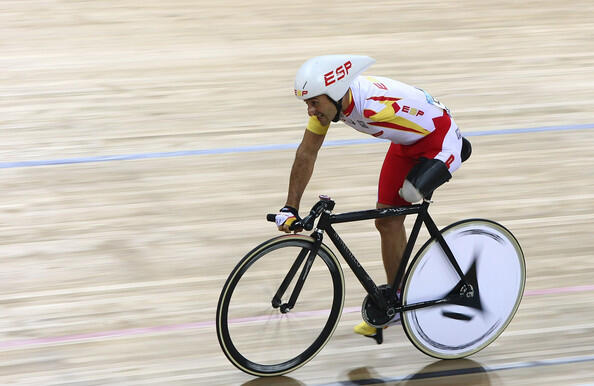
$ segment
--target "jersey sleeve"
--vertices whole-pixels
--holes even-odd
[[[310,116],[310,118],[307,125],[307,130],[319,135],[324,135],[328,132],[329,125],[324,126],[321,124],[316,116]]]

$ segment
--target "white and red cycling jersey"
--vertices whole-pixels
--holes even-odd
[[[348,93],[349,105],[340,115],[340,120],[357,130],[375,137],[386,139],[392,142],[382,169],[380,180],[379,202],[395,205],[404,203],[397,197],[383,198],[382,190],[393,190],[388,185],[396,184],[400,186],[415,161],[422,157],[438,159],[444,162],[452,174],[461,164],[460,154],[462,144],[460,131],[453,120],[448,109],[425,91],[398,81],[383,77],[371,76],[359,76],[352,82]],[[308,130],[321,135],[326,134],[329,126],[322,126],[316,116],[311,116],[307,126]],[[388,177],[391,181],[387,182]]]

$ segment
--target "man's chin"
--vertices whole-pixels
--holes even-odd
[[[324,126],[328,125],[330,124],[330,120],[325,117],[322,118],[318,117],[318,121]]]

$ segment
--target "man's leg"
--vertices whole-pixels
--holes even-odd
[[[395,216],[391,217],[380,218],[375,220],[375,225],[380,234],[381,242],[381,251],[388,284],[393,287],[395,285],[394,281],[407,243],[406,233],[404,225],[405,216]],[[378,203],[377,208],[383,208],[390,207],[389,205]]]
[[[380,234],[381,242],[381,247],[382,257],[387,279],[386,282],[391,286],[393,286],[407,241],[404,223],[405,216],[394,216],[390,217],[380,218],[375,220],[375,224]],[[359,334],[369,336],[375,336],[376,332],[376,328],[369,325],[364,321],[354,327],[354,331]],[[378,203],[376,208],[382,208],[391,207],[389,205]]]
[[[400,145],[396,145],[392,144],[386,155],[380,174],[380,179],[378,189],[378,198],[376,208],[385,208],[411,204],[403,200],[398,194],[398,190],[401,186],[408,172],[414,164],[414,160],[405,157],[401,154]],[[395,285],[392,282],[395,278],[407,241],[404,225],[405,216],[395,216],[376,219],[375,224],[380,234],[381,242],[381,251],[388,285]],[[364,321],[355,326],[354,331],[359,334],[367,336],[374,336],[376,333],[376,328],[369,325]]]
[[[384,208],[411,205],[398,195],[398,191],[402,185],[409,171],[415,165],[415,160],[402,154],[402,145],[391,144],[381,169],[378,187],[378,198],[376,206],[378,209]],[[405,216],[394,216],[390,217],[380,218],[375,220],[375,225],[380,234],[382,258],[387,277],[387,284],[394,285],[395,278],[407,241],[404,224]]]

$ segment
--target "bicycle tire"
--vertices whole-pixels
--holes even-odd
[[[456,359],[465,357],[480,351],[494,341],[505,329],[511,321],[519,306],[524,290],[526,277],[524,255],[518,242],[511,232],[501,225],[490,220],[480,219],[468,219],[451,224],[440,231],[454,254],[459,265],[467,277],[474,274],[478,292],[477,303],[470,305],[463,302],[443,304],[404,312],[401,315],[402,324],[408,338],[415,347],[429,356],[441,359]],[[408,268],[403,287],[403,304],[410,304],[422,301],[439,299],[449,294],[461,280],[435,238],[431,238],[421,247]]]
[[[288,270],[277,269],[284,256],[297,256],[292,249],[310,252],[315,242],[312,237],[300,235],[287,235],[274,238],[261,244],[248,253],[237,265],[229,276],[221,292],[217,306],[216,323],[217,336],[223,352],[233,365],[246,373],[257,376],[276,376],[285,374],[302,366],[314,357],[328,342],[338,324],[344,304],[344,279],[342,270],[336,257],[326,245],[322,244],[317,253],[301,294],[293,310],[286,314],[282,314],[269,302],[265,304],[265,300],[259,303],[252,299],[254,289],[260,290],[259,278],[268,280],[278,271],[283,278]],[[286,333],[304,341],[295,342],[295,346],[306,344],[295,353],[285,354],[284,350],[292,349],[293,344],[283,345],[282,340],[267,341],[261,336],[274,331],[268,324],[277,322],[279,330],[290,324],[298,322],[305,323],[311,320],[318,321],[326,318],[319,332],[312,332],[315,337],[310,345],[303,336],[311,332],[310,325],[300,331],[292,331],[295,326],[289,327]],[[327,285],[330,289],[326,293],[316,294],[313,307],[321,300],[329,300],[331,304],[330,309],[323,308],[319,310],[300,312],[310,301],[304,298],[307,291],[321,291],[316,287]],[[240,309],[244,303],[236,299],[246,295],[250,313],[261,305],[265,312],[264,316],[232,318],[234,304]],[[265,271],[254,279],[252,287],[238,287],[244,281],[250,282],[250,269],[254,271],[257,264],[267,267]],[[264,348],[253,353],[247,353],[255,343],[262,343]],[[264,292],[264,299],[271,299],[279,285],[274,285],[271,292]],[[245,336],[246,341],[253,342],[242,347],[240,341]],[[245,331],[249,326],[256,329],[255,335],[249,331]],[[269,261],[264,263],[265,257],[274,257]],[[289,297],[292,291],[286,291],[285,297]],[[300,268],[293,282],[299,277]],[[282,355],[289,355],[288,360]],[[258,323],[264,324],[261,328]],[[275,277],[274,282],[279,282]]]

